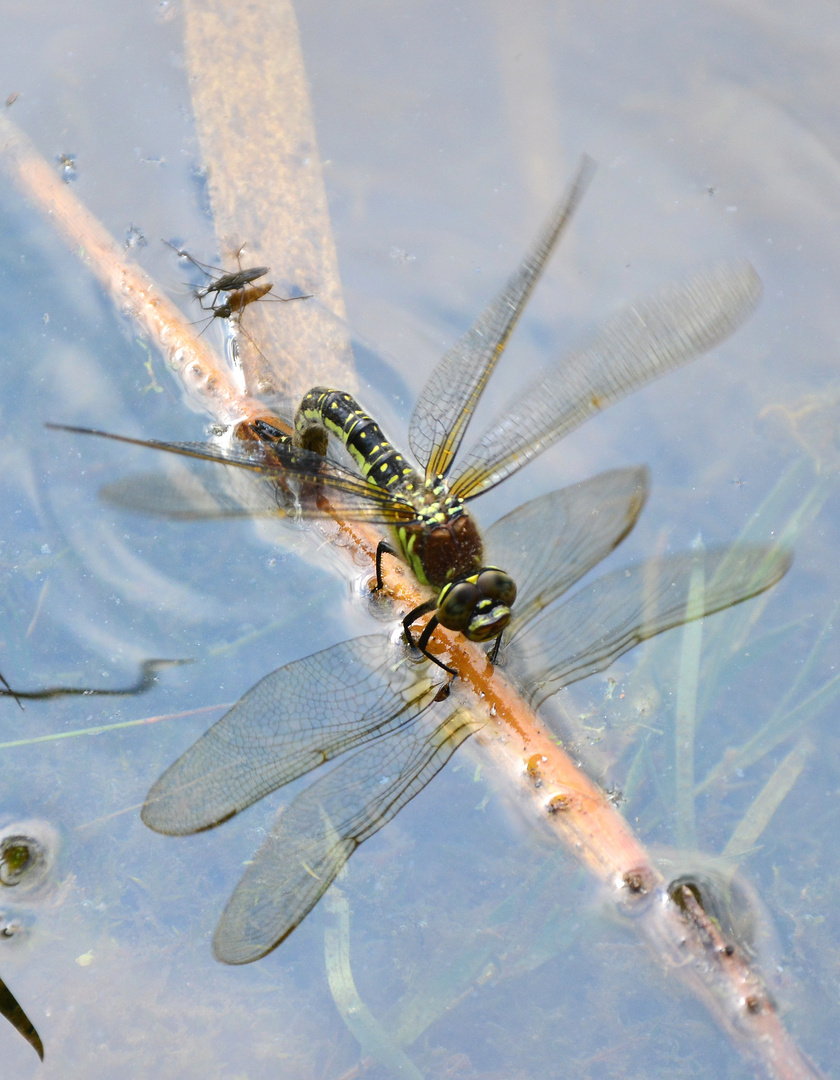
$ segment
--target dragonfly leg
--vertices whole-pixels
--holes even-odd
[[[503,634],[503,630],[496,638],[493,647],[488,656],[489,661],[493,665],[495,665],[497,660],[501,644]]]
[[[386,554],[393,556],[398,557],[398,553],[390,544],[381,539],[377,546],[375,557],[376,581],[375,586],[373,591],[379,591],[383,588],[382,569],[382,557]]]
[[[418,647],[410,631],[410,626],[419,618],[424,614],[435,609],[436,603],[435,599],[431,599],[416,607],[405,616],[403,620],[403,625],[405,637],[408,644],[413,648]]]
[[[418,640],[414,641],[410,632],[409,626],[420,615],[435,608],[437,602],[433,599],[414,609],[403,621],[405,635],[411,645],[416,648],[428,659],[454,677],[457,676],[457,671],[428,651],[427,645],[434,630],[438,624],[437,616],[433,615],[426,625]]]

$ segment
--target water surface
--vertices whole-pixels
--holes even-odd
[[[9,1027],[0,1030],[9,1076],[342,1077],[362,1059],[391,1060],[369,1076],[410,1075],[399,1042],[422,1077],[554,1077],[561,1061],[582,1075],[750,1075],[703,1009],[668,982],[629,929],[613,921],[576,867],[520,824],[486,770],[465,753],[355,858],[341,890],[350,910],[350,963],[360,998],[382,1025],[361,1049],[330,992],[324,937],[344,915],[323,904],[274,955],[243,970],[214,963],[208,939],[231,888],[282,800],[268,800],[217,831],[179,841],[153,836],[136,811],[157,774],[254,682],[276,666],[373,626],[328,564],[269,544],[245,524],[176,525],[123,516],[96,501],[101,484],[149,464],[140,452],[44,433],[43,420],[95,425],[152,438],[202,438],[206,420],[183,408],[178,388],[51,230],[10,187],[2,187],[2,487],[0,669],[16,685],[129,683],[145,657],[192,658],[143,698],[4,706],[3,743],[153,717],[159,722],[4,749],[2,819],[46,818],[62,835],[54,892],[22,910],[28,930],[0,948],[0,970],[45,1039],[45,1066]],[[827,476],[837,454],[827,415],[837,364],[838,211],[836,29],[819,5],[615,3],[576,6],[529,4],[308,4],[298,13],[351,324],[394,360],[360,359],[360,395],[404,432],[413,401],[436,359],[505,278],[585,150],[601,163],[596,179],[483,402],[478,428],[514,388],[618,305],[712,259],[746,255],[766,284],[761,311],[723,348],[600,417],[479,504],[485,523],[531,497],[607,468],[644,461],[653,469],[654,492],[625,557],[736,538],[788,469],[797,467],[759,527],[768,540],[815,484],[814,454]],[[216,261],[184,66],[180,5],[148,2],[128,7],[29,4],[6,11],[0,95],[19,92],[11,113],[48,159],[75,158],[74,191],[164,286],[188,305],[182,272],[158,238],[175,237]],[[773,985],[801,1044],[826,1068],[832,1059],[838,942],[836,821],[840,776],[831,702],[801,710],[815,752],[742,868],[759,890],[778,940]],[[825,486],[820,516],[796,540],[796,566],[751,627],[719,615],[706,635],[695,769],[698,779],[766,722],[804,668],[792,705],[817,692],[834,673],[832,616],[840,594],[837,498]],[[672,749],[680,635],[565,695],[580,752],[606,785],[628,791],[624,808],[647,842],[672,847],[679,837]],[[717,855],[793,743],[789,740],[697,800],[696,844]],[[744,630],[746,635],[725,668],[715,649]],[[798,442],[783,412],[799,417]]]

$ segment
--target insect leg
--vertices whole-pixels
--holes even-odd
[[[385,554],[398,557],[398,553],[387,541],[381,540],[377,546],[375,557],[375,561],[376,579],[373,591],[379,591],[383,588],[382,569],[382,559]]]
[[[403,620],[403,625],[405,637],[407,642],[412,648],[416,648],[417,644],[412,635],[410,629],[411,624],[424,614],[435,609],[436,603],[436,599],[431,599],[416,607],[405,616]]]
[[[436,600],[432,599],[412,611],[403,621],[404,631],[409,642],[415,647],[428,659],[454,677],[457,676],[457,671],[445,663],[427,650],[427,644],[434,630],[438,624],[438,620],[436,614],[429,620],[416,643],[412,639],[409,628],[411,622],[415,620],[419,615],[435,608]]]

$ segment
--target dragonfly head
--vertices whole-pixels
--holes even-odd
[[[439,595],[436,615],[439,623],[448,629],[460,631],[470,640],[478,642],[488,641],[498,636],[509,623],[511,615],[510,609],[516,597],[516,586],[510,575],[495,567],[484,567],[476,574],[446,585]]]

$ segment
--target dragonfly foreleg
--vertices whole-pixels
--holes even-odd
[[[376,575],[374,591],[381,591],[383,587],[382,570],[382,557],[387,554],[395,557],[399,557],[399,553],[386,541],[380,540],[377,546],[375,557],[375,569]]]
[[[437,616],[433,615],[424,628],[416,643],[409,628],[420,616],[436,609],[437,603],[436,599],[432,598],[414,609],[403,619],[403,626],[406,639],[412,648],[416,648],[428,659],[454,677],[457,675],[457,671],[428,651],[427,646],[432,634],[439,623]]]

